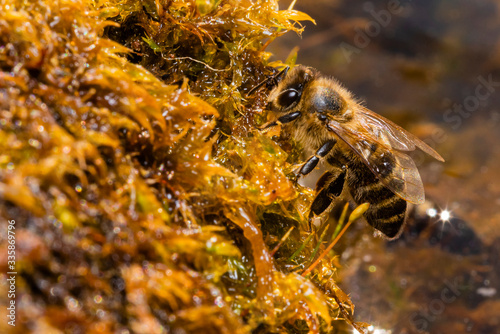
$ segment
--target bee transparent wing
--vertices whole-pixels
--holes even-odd
[[[367,132],[373,134],[380,141],[387,142],[392,149],[403,151],[413,151],[416,147],[438,160],[443,162],[444,160],[438,153],[418,138],[404,129],[387,119],[379,115],[364,107],[360,106],[357,110],[356,115],[357,119]]]
[[[425,199],[423,184],[414,161],[407,155],[400,151],[413,151],[417,147],[439,160],[443,160],[438,153],[410,133],[386,119],[362,107],[357,112],[353,113],[353,118],[349,122],[341,123],[331,120],[327,123],[327,127],[332,131],[354,151],[385,186],[407,201],[417,204],[423,203]]]

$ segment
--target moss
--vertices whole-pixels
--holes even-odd
[[[299,332],[326,332],[343,327],[332,318],[352,318],[350,300],[333,284],[334,262],[323,261],[309,280],[300,275],[312,259],[319,235],[310,235],[305,217],[313,193],[289,179],[299,153],[285,141],[277,142],[254,129],[264,121],[265,90],[249,98],[245,94],[259,82],[275,72],[279,62],[270,63],[264,46],[287,31],[301,32],[300,20],[311,20],[306,14],[291,10],[278,10],[275,1],[129,1],[40,0],[36,1],[12,1],[0,9],[0,211],[3,232],[8,220],[15,219],[17,235],[17,332],[148,333],[177,332],[202,333]],[[270,251],[293,225],[294,229],[271,257]],[[6,273],[6,258],[0,263]],[[2,286],[1,299],[8,294]],[[0,328],[8,330],[3,321]]]

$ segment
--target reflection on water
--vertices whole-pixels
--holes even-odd
[[[300,47],[298,62],[318,68],[324,73],[334,75],[366,103],[369,108],[395,121],[422,138],[446,159],[446,164],[431,161],[417,154],[415,158],[424,180],[428,202],[412,212],[406,234],[399,240],[390,244],[372,237],[365,226],[365,237],[355,236],[355,230],[344,242],[356,245],[343,253],[344,268],[343,275],[345,290],[351,293],[359,319],[396,333],[500,333],[500,120],[500,3],[491,0],[477,1],[412,1],[383,0],[379,1],[299,0],[295,8],[309,14],[317,21],[317,25],[307,24],[302,40],[291,34],[271,44],[270,50],[282,60],[296,44]],[[281,7],[287,7],[289,2],[282,2]]]

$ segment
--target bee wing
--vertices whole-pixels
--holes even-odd
[[[358,118],[357,120],[365,129],[369,133],[371,133],[380,140],[387,141],[392,149],[403,151],[413,151],[417,147],[434,158],[444,163],[444,159],[434,150],[414,135],[387,119],[366,108],[359,106],[357,111],[355,114]]]
[[[413,151],[417,147],[437,159],[443,161],[441,156],[415,136],[388,120],[376,114],[365,108],[361,107],[353,115],[353,119],[348,122],[341,123],[331,120],[327,123],[328,129],[332,131],[354,151],[385,186],[407,201],[417,204],[422,204],[425,199],[423,184],[414,161],[407,155],[400,151]]]

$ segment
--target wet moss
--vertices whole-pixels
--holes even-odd
[[[327,332],[344,326],[331,319],[353,318],[349,298],[334,285],[335,261],[323,261],[308,278],[300,276],[319,249],[325,248],[314,232],[311,236],[305,219],[313,191],[301,187],[289,178],[299,154],[284,141],[276,142],[255,129],[265,121],[265,89],[248,98],[248,90],[275,72],[280,62],[271,63],[265,49],[268,42],[288,31],[301,32],[300,20],[311,20],[307,15],[293,10],[279,10],[275,1],[130,1],[41,0],[12,2],[0,9],[0,211],[3,232],[9,219],[17,221],[17,332],[148,333],[177,332],[199,333],[302,332]],[[3,272],[8,271],[5,257],[0,262]],[[7,286],[2,286],[0,295],[5,299]],[[283,238],[292,225],[295,230]]]

